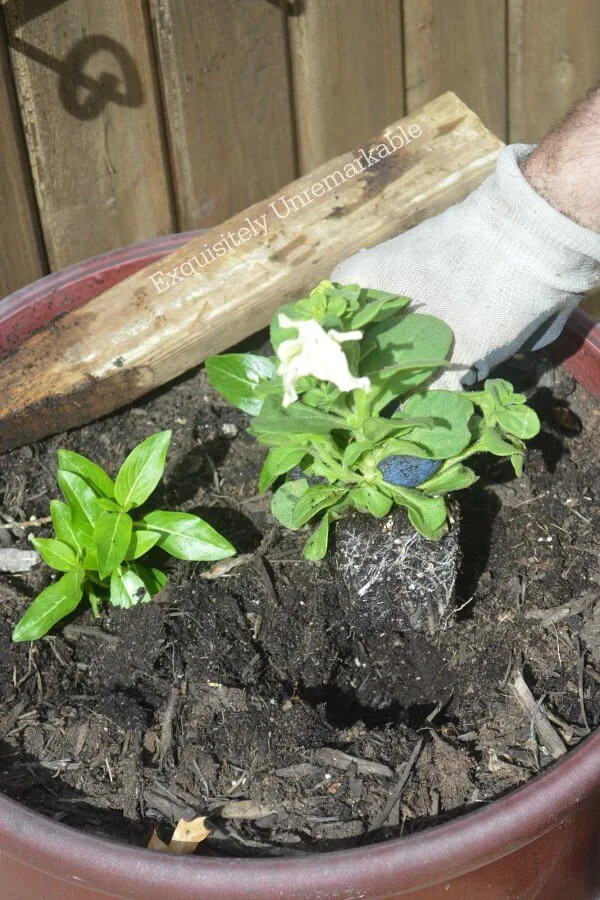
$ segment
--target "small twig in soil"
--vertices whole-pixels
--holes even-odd
[[[179,685],[175,684],[172,688],[170,696],[161,723],[160,755],[159,756],[159,769],[163,768],[165,756],[170,748],[173,738],[173,721],[175,716],[180,695]]]
[[[12,729],[26,708],[29,702],[29,698],[21,698],[9,712],[4,715],[0,721],[0,740],[4,739]]]
[[[596,670],[589,666],[585,666],[585,673],[593,679],[596,683],[600,683],[600,674]]]
[[[143,795],[145,807],[149,807],[156,810],[171,821],[177,821],[182,818],[190,820],[197,816],[197,811],[191,806],[182,802],[161,785],[155,783],[155,788],[145,788]]]
[[[430,816],[434,817],[439,814],[440,798],[439,792],[433,791],[431,797],[430,812]]]
[[[280,778],[299,778],[311,776],[319,774],[321,770],[319,766],[313,765],[309,763],[301,763],[275,770],[274,774]]]
[[[89,729],[89,722],[85,722],[79,727],[75,745],[74,752],[76,757],[79,757],[85,745]]]
[[[536,608],[525,611],[525,618],[530,619],[538,620],[542,626],[548,628],[569,617],[583,612],[599,598],[600,594],[595,590],[586,591],[579,597],[574,599],[567,605],[545,609]]]
[[[35,527],[39,527],[48,524],[53,520],[48,516],[35,519],[19,522],[10,521],[5,523],[0,523],[0,529],[6,529]],[[5,513],[4,518],[9,518]]]
[[[372,761],[356,757],[335,749],[326,747],[316,751],[315,758],[320,765],[346,771],[354,764],[360,774],[367,775],[373,775],[379,777],[393,777],[394,773],[392,769],[386,765]]]
[[[280,605],[278,597],[269,572],[265,562],[262,556],[257,554],[254,558],[254,565],[263,582],[267,596],[272,605],[276,607]]]
[[[277,812],[273,807],[266,804],[262,804],[251,800],[233,800],[226,803],[217,811],[219,816],[224,819],[253,820],[264,818]]]
[[[226,576],[234,569],[240,566],[251,562],[254,557],[254,554],[240,554],[242,555],[219,561],[208,569],[200,574],[200,578],[207,580],[214,580]]]
[[[479,735],[478,731],[472,730],[462,734],[456,735],[456,740],[464,742],[471,742],[477,740]]]
[[[499,683],[500,686],[503,687],[507,684],[509,677],[513,667],[513,653],[511,648],[509,655],[509,658],[506,670],[503,677]]]
[[[242,554],[238,556],[219,561],[204,572],[200,574],[201,579],[212,580],[228,575],[234,569],[242,565],[248,564],[252,562],[259,556],[264,556],[268,551],[273,543],[277,533],[277,529],[273,528],[269,534],[264,537],[259,547],[255,552]]]
[[[553,759],[559,759],[566,751],[566,747],[562,739],[551,725],[541,706],[541,701],[537,703],[521,673],[517,673],[511,686],[515,695],[524,709],[530,716],[531,723],[541,742]]]
[[[404,767],[397,783],[390,793],[386,802],[381,810],[373,820],[371,826],[372,830],[378,829],[384,825],[397,802],[399,801],[403,793],[413,768],[419,756],[425,740],[421,738],[414,747],[410,757]]]
[[[529,504],[537,501],[546,497],[549,491],[545,491],[535,496],[519,502],[515,504],[510,505],[512,509],[516,509]]]
[[[93,638],[101,640],[105,642],[112,648],[116,648],[120,643],[120,637],[109,633],[98,627],[72,624],[68,624],[62,630],[62,634],[66,640],[77,640],[80,636]]]
[[[547,719],[559,728],[567,744],[571,744],[575,736],[581,738],[587,734],[584,728],[572,724],[568,722],[556,713],[549,709],[545,711]]]
[[[427,715],[425,721],[431,724],[441,710],[443,705],[440,700],[436,705],[434,709]]]
[[[581,642],[578,637],[577,641],[579,649],[578,676],[578,693],[581,712],[582,722],[587,734],[590,734],[591,730],[587,716],[585,705],[584,686],[584,681],[585,661],[586,651],[582,649]]]

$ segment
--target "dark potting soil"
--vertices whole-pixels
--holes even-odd
[[[0,462],[0,518],[6,523],[47,516],[49,500],[55,496],[56,450],[63,446],[88,455],[114,473],[130,447],[157,429],[174,429],[167,470],[157,501],[160,506],[198,512],[236,544],[242,556],[216,566],[168,561],[169,586],[153,603],[127,611],[110,610],[98,621],[84,607],[49,636],[31,645],[11,645],[11,629],[30,601],[51,579],[43,564],[26,575],[0,575],[0,789],[28,806],[73,826],[144,845],[155,825],[166,838],[177,819],[208,814],[213,832],[196,852],[244,855],[290,854],[343,847],[412,832],[486,803],[527,780],[552,761],[512,687],[519,671],[556,733],[555,755],[574,745],[600,722],[600,407],[564,371],[551,372],[540,356],[513,365],[509,377],[529,388],[545,428],[531,446],[523,479],[514,479],[505,460],[478,460],[481,481],[461,495],[461,561],[453,626],[433,637],[409,631],[362,636],[346,622],[331,565],[306,563],[301,554],[304,537],[273,526],[267,497],[258,496],[256,484],[265,450],[245,433],[246,419],[214,394],[201,370],[135,406],[95,424],[5,455]],[[26,549],[29,530],[1,527],[0,545]]]

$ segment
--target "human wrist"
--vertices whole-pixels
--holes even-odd
[[[533,189],[556,209],[580,225],[596,232],[600,232],[600,89],[596,89],[572,109],[563,122],[554,128],[522,165],[523,174]]]

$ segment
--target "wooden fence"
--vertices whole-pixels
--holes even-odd
[[[0,164],[0,297],[47,272],[110,249],[160,234],[215,224],[335,154],[362,144],[372,133],[446,89],[454,89],[504,140],[536,140],[600,74],[600,2],[596,0],[0,0]]]

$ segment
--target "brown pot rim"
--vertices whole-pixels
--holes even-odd
[[[88,884],[114,885],[120,896],[164,897],[175,890],[180,897],[197,896],[192,891],[202,890],[203,896],[270,898],[292,896],[290,889],[302,888],[306,896],[338,896],[342,885],[381,897],[384,884],[397,893],[450,880],[511,853],[559,826],[587,795],[600,786],[600,732],[596,732],[538,777],[483,808],[417,834],[357,848],[291,858],[248,859],[238,858],[175,857],[95,836],[50,820],[5,797],[0,797],[0,845],[3,855],[9,855],[51,877]]]

